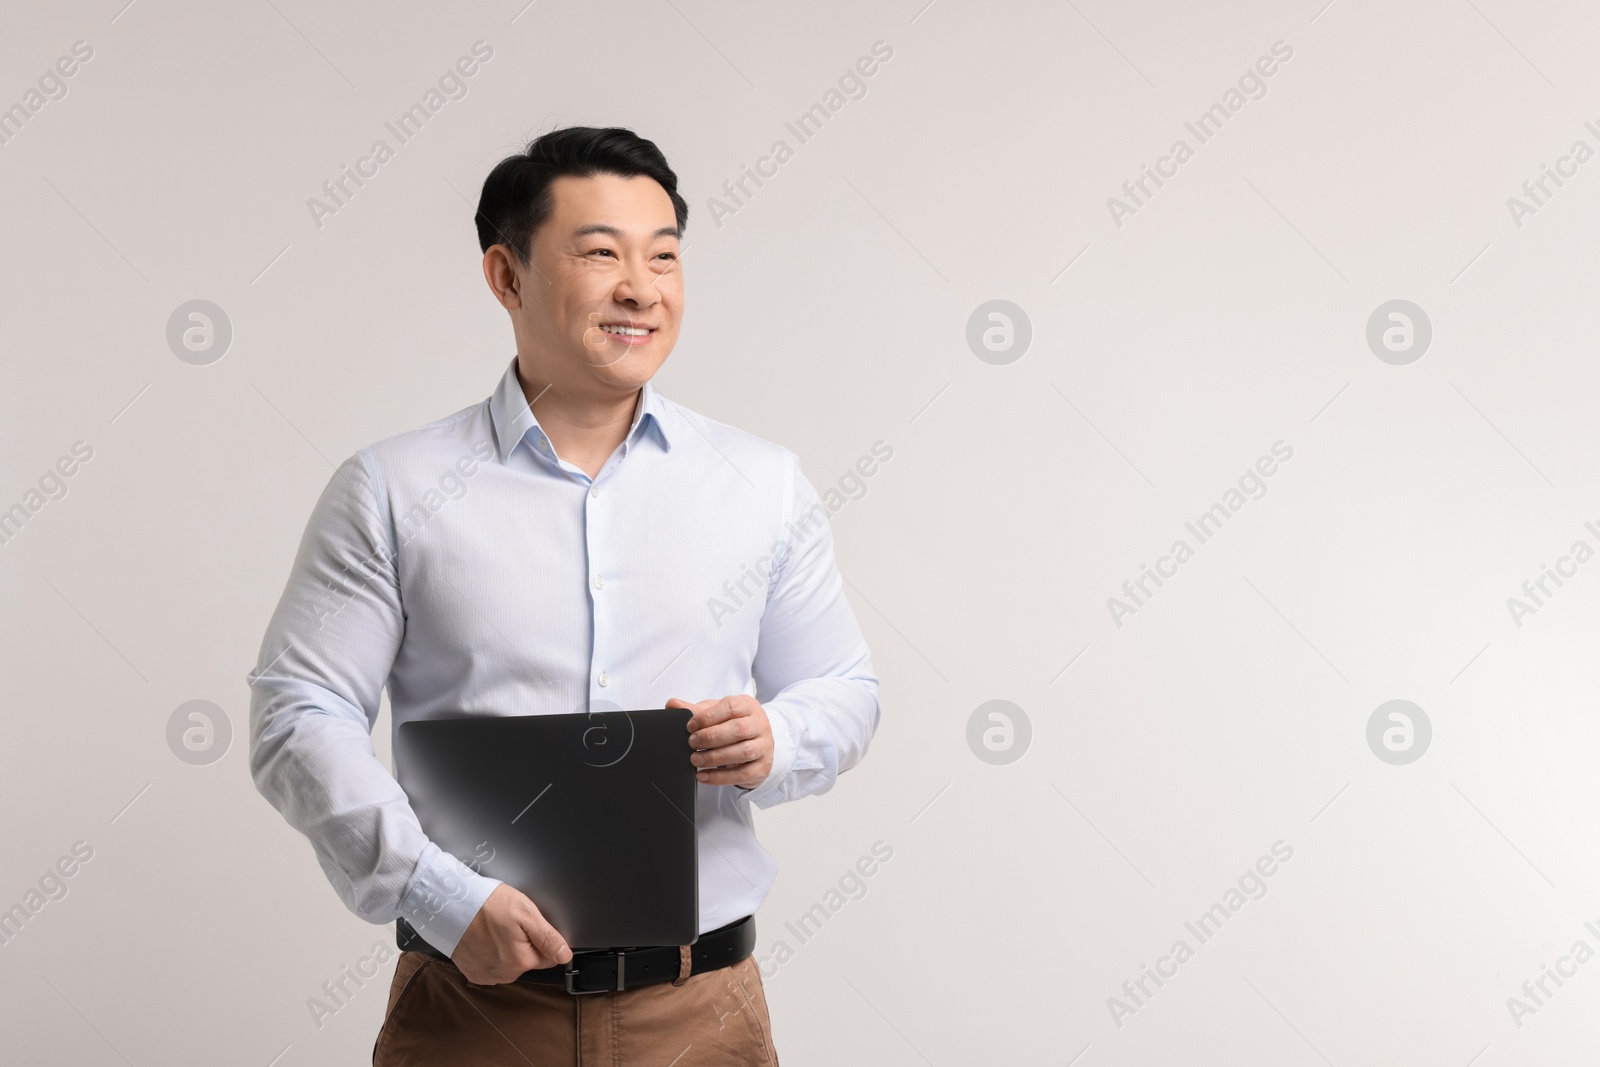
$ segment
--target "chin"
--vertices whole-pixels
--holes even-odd
[[[597,353],[593,348],[584,347],[583,358],[589,365],[594,376],[615,385],[636,388],[651,378],[665,361],[667,351],[656,351],[657,347],[666,348],[658,340],[649,345],[629,349],[623,352]],[[601,362],[608,354],[612,362]]]

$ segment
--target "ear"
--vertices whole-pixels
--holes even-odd
[[[518,264],[513,253],[507,245],[495,244],[484,253],[483,268],[485,279],[496,299],[509,311],[521,308],[521,278]]]

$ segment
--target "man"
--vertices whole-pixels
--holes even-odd
[[[760,975],[752,957],[754,912],[770,890],[778,864],[756,841],[751,810],[825,791],[864,755],[880,716],[871,658],[836,571],[827,513],[792,452],[677,406],[649,382],[674,347],[684,306],[679,243],[688,215],[673,172],[655,145],[624,129],[566,128],[539,137],[488,175],[476,217],[486,281],[512,322],[517,354],[489,400],[360,451],[340,466],[315,508],[252,676],[251,769],[258,790],[304,835],[348,908],[375,924],[405,918],[426,943],[399,956],[374,1064],[675,1062],[680,1066],[777,1063]],[[663,980],[580,996],[561,984],[574,954],[528,896],[467,866],[426,839],[401,787],[375,757],[369,736],[387,685],[394,724],[448,714],[514,715],[666,706],[692,709],[684,756],[696,765],[700,936]]]

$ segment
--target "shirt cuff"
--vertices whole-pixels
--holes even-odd
[[[793,733],[780,706],[775,702],[763,705],[771,725],[774,743],[773,765],[769,774],[758,786],[751,788],[739,787],[745,799],[764,810],[785,799],[783,784],[792,772],[797,748]]]
[[[453,954],[462,936],[488,897],[501,882],[478,874],[430,842],[423,853],[401,902],[400,913],[427,942],[448,956]]]

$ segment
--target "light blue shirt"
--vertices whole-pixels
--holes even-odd
[[[697,785],[699,929],[706,932],[757,910],[772,885],[779,864],[757,841],[751,811],[824,791],[863,757],[879,720],[878,679],[836,568],[827,511],[791,451],[677,406],[646,383],[628,435],[594,479],[558,457],[526,403],[513,363],[488,401],[359,451],[340,466],[316,505],[251,676],[250,766],[257,789],[305,836],[346,907],[373,923],[405,917],[430,943],[449,954],[498,881],[479,874],[426,838],[400,784],[374,753],[370,735],[387,685],[393,725],[455,713],[514,715],[659,708],[673,695],[693,701],[751,692],[770,716],[776,751],[771,774],[756,788]]]

